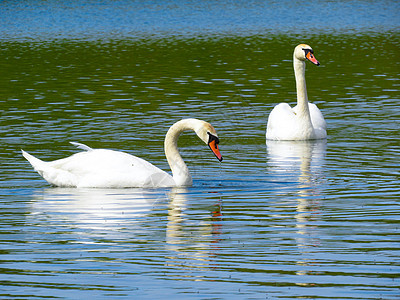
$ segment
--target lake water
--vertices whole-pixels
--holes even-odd
[[[97,1],[4,1],[0,3],[0,229],[0,299],[68,298],[73,299],[398,299],[400,295],[400,109],[400,5],[398,1],[201,1]],[[164,136],[170,125],[185,117],[196,117],[212,123],[219,134],[223,162],[219,163],[206,146],[192,133],[184,134],[179,141],[181,152],[192,173],[194,186],[183,189],[68,189],[50,187],[19,154],[21,148],[44,160],[54,160],[78,152],[68,141],[81,142],[95,148],[119,149],[146,159],[164,170],[169,170],[163,151]],[[328,140],[315,142],[265,142],[267,116],[279,101],[294,104],[295,92],[292,58],[293,47],[302,42],[310,44],[322,66],[307,65],[306,75],[309,99],[319,106],[328,124]]]

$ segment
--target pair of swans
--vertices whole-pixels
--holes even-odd
[[[218,160],[222,162],[222,156],[218,147],[219,139],[215,129],[212,125],[204,121],[196,119],[184,119],[171,126],[166,135],[164,143],[165,154],[172,172],[172,176],[159,168],[142,159],[124,152],[104,149],[93,149],[83,144],[77,143],[71,143],[86,151],[77,153],[69,157],[50,162],[45,162],[22,150],[23,155],[43,178],[52,185],[63,187],[86,187],[109,188],[140,187],[157,187],[190,186],[192,182],[192,178],[188,169],[179,152],[177,145],[178,138],[183,131],[193,130],[202,141],[207,144]],[[297,94],[297,105],[293,109],[286,103],[278,104],[272,111],[268,119],[266,138],[270,140],[305,140],[326,138],[326,124],[321,112],[316,105],[308,102],[305,79],[305,60],[309,61],[316,65],[320,64],[315,58],[311,47],[301,43],[294,49],[294,66]]]

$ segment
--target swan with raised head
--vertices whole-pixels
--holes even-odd
[[[165,137],[164,148],[166,157],[172,172],[172,176],[148,162],[135,156],[119,151],[104,149],[93,149],[85,145],[78,143],[71,143],[86,151],[77,153],[69,157],[49,162],[45,162],[36,158],[28,153],[22,150],[22,154],[31,164],[36,171],[49,183],[56,186],[67,187],[123,188],[128,187],[157,187],[188,186],[192,185],[192,178],[189,171],[178,150],[177,142],[180,135],[183,131],[193,130],[201,140],[203,140],[208,145],[219,161],[223,161],[218,147],[219,141],[216,131],[212,125],[204,121],[196,119],[184,119],[177,122],[170,127]]]
[[[321,64],[315,58],[313,49],[309,45],[301,44],[295,47],[293,57],[293,63],[296,81],[297,99],[297,105],[292,109],[288,103],[281,103],[275,106],[269,115],[266,134],[266,140],[302,140],[323,139],[327,137],[326,128],[326,123],[321,112],[315,104],[308,102],[305,75],[305,62],[308,61],[318,66]]]

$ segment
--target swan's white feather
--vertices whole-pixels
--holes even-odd
[[[308,105],[310,114],[311,122],[313,126],[314,130],[314,135],[315,133],[314,139],[323,139],[327,137],[326,126],[326,122],[321,111],[319,109],[316,104],[308,102]],[[293,109],[293,110],[297,115],[297,104]]]
[[[80,149],[87,151],[89,151],[93,150],[92,148],[84,144],[76,142],[71,142],[69,143],[75,146]]]
[[[285,103],[280,103],[274,107],[269,116],[268,120],[266,138],[269,140],[302,140],[306,139],[308,133],[304,132],[306,130],[298,125],[297,108],[297,104],[295,107],[291,108],[289,104]],[[321,112],[316,105],[312,103],[308,103],[310,112],[311,121],[314,128],[315,139],[326,138],[326,123]]]
[[[316,104],[313,103],[309,103],[309,107],[311,119],[317,138],[318,139],[326,138],[327,135],[326,130],[327,125],[322,113],[319,109]]]

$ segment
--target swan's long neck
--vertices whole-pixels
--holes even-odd
[[[183,131],[192,130],[196,130],[196,124],[198,120],[192,119],[186,119],[178,122],[171,126],[166,135],[164,143],[164,148],[166,157],[172,172],[173,178],[177,186],[186,186],[192,184],[192,178],[188,168],[182,158],[179,152],[177,143],[180,135]]]
[[[307,92],[305,74],[305,62],[298,59],[294,55],[293,59],[294,69],[296,82],[297,98],[297,111],[298,117],[306,122],[311,122],[310,114],[309,109]]]

